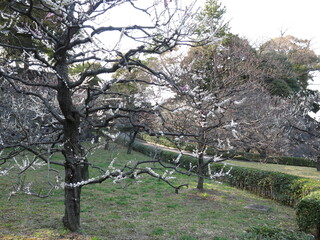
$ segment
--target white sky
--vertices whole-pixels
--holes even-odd
[[[235,0],[219,0],[226,9],[225,20],[230,21],[231,33],[238,34],[242,37],[248,38],[252,44],[264,42],[273,38],[280,36],[282,31],[285,35],[292,35],[298,38],[312,40],[311,48],[320,56],[320,0]],[[116,18],[117,26],[123,22],[136,22],[137,20],[144,21],[143,14],[137,15],[127,12],[125,7],[119,12],[115,12],[115,14],[110,16],[108,20]],[[167,0],[170,6],[174,7],[176,1],[179,6],[183,8],[195,0],[171,0]],[[206,0],[196,0],[196,5],[200,6],[204,6]],[[146,5],[154,0],[144,0],[147,1],[142,6]],[[163,2],[166,0],[158,0]]]
[[[292,35],[299,38],[311,40],[311,47],[319,56],[320,52],[320,0],[234,0],[220,0],[223,6],[225,6],[227,11],[225,16],[226,20],[230,20],[231,32],[247,38],[253,43],[256,42],[263,42],[269,39],[280,36],[282,31],[286,35]]]

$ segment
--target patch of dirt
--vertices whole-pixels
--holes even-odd
[[[221,192],[214,190],[208,189],[204,189],[204,190],[200,192],[196,189],[188,189],[186,192],[188,198],[194,200],[207,200],[212,201],[220,199],[220,196],[223,195]]]
[[[18,240],[16,239],[23,240],[91,240],[91,237],[83,235],[76,233],[71,233],[64,235],[56,234],[58,233],[52,234],[52,232],[49,233],[41,232],[41,235],[39,232],[37,233],[25,235],[9,235],[11,234],[5,235],[0,236],[0,238],[3,240]],[[35,235],[37,236],[32,236]]]
[[[91,238],[92,237],[82,235],[80,234],[75,233],[71,233],[66,235],[65,234],[62,238],[58,238],[57,240],[90,240]],[[57,239],[52,239],[52,240],[56,240]]]

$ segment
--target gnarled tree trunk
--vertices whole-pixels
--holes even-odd
[[[81,186],[76,184],[86,180],[89,178],[88,169],[88,163],[83,149],[80,143],[80,136],[79,132],[80,122],[80,115],[72,101],[72,92],[66,84],[68,79],[67,66],[63,61],[55,67],[60,77],[60,78],[57,90],[57,97],[60,108],[64,116],[63,126],[64,134],[64,146],[63,153],[65,160],[65,213],[63,220],[65,227],[72,231],[77,231],[80,227],[80,204]]]

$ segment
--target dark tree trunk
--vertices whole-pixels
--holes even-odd
[[[66,182],[65,191],[65,215],[63,219],[64,226],[73,231],[77,231],[80,226],[80,202],[81,186],[72,186],[72,184],[76,184],[83,181],[87,180],[89,178],[88,165],[84,150],[80,144],[79,139],[79,133],[80,117],[78,113],[74,112],[71,117],[70,117],[65,120],[64,129],[65,140],[64,151],[63,153],[65,158],[65,184]]]
[[[84,150],[80,144],[79,139],[79,129],[80,119],[79,114],[75,113],[72,115],[72,119],[66,119],[64,126],[65,142],[64,149],[63,153],[65,158],[65,184],[66,182],[65,191],[65,215],[63,218],[63,223],[69,230],[73,231],[77,231],[80,226],[80,202],[81,186],[71,186],[86,180],[89,178],[88,165]]]
[[[64,146],[63,153],[65,160],[65,213],[63,220],[65,227],[72,231],[77,231],[80,227],[80,204],[81,186],[72,186],[83,181],[87,180],[89,176],[87,160],[85,156],[85,152],[80,143],[80,135],[79,131],[80,123],[80,115],[72,101],[72,96],[71,91],[66,84],[68,77],[66,64],[62,62],[55,67],[61,79],[58,85],[57,97],[60,108],[65,118],[63,122],[64,136]]]
[[[265,161],[267,158],[267,150],[264,148],[260,148],[262,149],[258,149],[258,151],[260,155],[260,160]]]
[[[80,227],[80,201],[81,187],[65,187],[65,214],[63,218],[63,223],[65,227],[71,231],[77,231]]]
[[[198,145],[198,150],[200,153],[198,157],[198,166],[197,170],[198,180],[197,187],[198,191],[203,191],[204,187],[205,168],[204,157],[204,153],[206,146],[205,142],[206,138],[205,133],[205,129],[201,127],[199,131],[200,135]]]
[[[135,140],[138,133],[138,131],[134,131],[131,137],[131,133],[130,136],[130,141],[128,145],[127,154],[131,154],[133,146],[133,144]]]
[[[200,154],[198,158],[198,164],[197,173],[198,177],[197,188],[199,191],[203,191],[204,187],[204,173],[205,175],[204,166],[204,161],[203,154]]]
[[[99,137],[100,137],[98,133],[98,131],[94,137],[94,142],[95,144],[99,143]]]
[[[110,140],[108,136],[107,138],[106,136],[104,146],[104,150],[108,150],[109,148],[110,143],[109,145]]]
[[[317,159],[316,163],[316,167],[317,171],[320,171],[320,156],[318,156]]]

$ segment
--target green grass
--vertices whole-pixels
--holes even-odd
[[[277,172],[281,172],[284,173],[298,176],[302,177],[311,178],[316,180],[320,180],[320,172],[317,171],[316,168],[309,167],[293,166],[277,164],[262,163],[258,162],[238,161],[232,160],[228,160],[227,163],[242,167],[256,168],[258,169]]]
[[[292,208],[283,206],[270,200],[260,198],[252,194],[221,184],[209,181],[205,183],[206,192],[199,193],[195,190],[196,184],[196,179],[191,177],[177,175],[176,184],[189,183],[189,188],[182,190],[179,194],[175,194],[173,189],[156,179],[145,176],[137,182],[127,181],[117,184],[107,181],[98,185],[85,186],[82,191],[81,220],[82,228],[79,234],[71,233],[64,229],[61,220],[64,210],[63,189],[56,190],[51,197],[43,199],[21,194],[17,194],[8,201],[8,194],[13,183],[14,179],[0,176],[0,239],[21,239],[25,240],[38,239],[84,239],[88,240],[107,239],[113,240],[122,239],[186,239],[235,239],[251,226],[258,226],[265,225],[295,230],[297,227],[295,221],[295,212]],[[106,167],[116,155],[114,152],[100,150],[90,157],[101,167]],[[126,149],[118,145],[111,147],[118,152],[116,165],[120,165],[127,160]],[[267,212],[263,212],[243,208],[250,204],[256,204],[269,206],[271,210]],[[46,175],[32,172],[26,179],[33,181],[40,186],[40,178]],[[145,156],[134,152],[130,157],[133,161],[149,159]],[[93,171],[91,177],[98,173]]]

